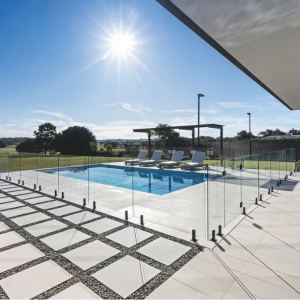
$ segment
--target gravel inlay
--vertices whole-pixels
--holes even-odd
[[[23,187],[21,189],[34,193],[34,197],[37,201],[39,197],[46,197],[45,201],[51,202],[33,205],[34,201],[29,198],[18,195],[9,195],[5,189],[15,191],[21,188],[16,184],[0,179],[0,190],[5,197],[9,196],[14,201],[18,201],[20,206],[25,205],[27,210],[31,208],[34,213],[26,213],[23,217],[7,215],[0,211],[0,221],[8,231],[0,232],[0,237],[9,232],[14,232],[19,235],[20,239],[15,239],[0,249],[0,253],[7,250],[30,243],[45,256],[24,263],[0,273],[0,280],[5,279],[7,283],[13,275],[18,275],[13,278],[19,278],[20,273],[29,271],[42,264],[51,261],[72,276],[66,277],[59,283],[35,295],[27,294],[36,299],[48,299],[79,283],[85,286],[97,295],[104,299],[144,299],[194,257],[204,248],[200,246],[126,221],[64,200],[59,200],[42,192]],[[179,251],[178,258],[174,261],[167,265],[141,253],[140,249],[162,238],[186,247],[187,251],[183,254]],[[121,270],[123,275],[118,276],[128,280],[128,287],[120,286],[125,283],[115,280],[114,274],[118,274],[116,266],[129,265],[134,262],[145,268],[150,272],[146,279],[136,283],[131,280],[145,275],[137,265],[131,270]],[[0,299],[8,299],[8,293],[3,288],[0,281]],[[83,255],[89,260],[89,254],[91,259],[88,264],[82,265]],[[130,237],[128,243],[122,236],[122,231]],[[131,278],[126,277],[127,271],[132,272]],[[100,281],[93,276],[97,273]],[[41,213],[50,219],[45,220]],[[60,211],[67,214],[56,213]],[[135,237],[129,236],[131,232]],[[56,241],[55,237],[62,239]],[[9,291],[12,295],[16,292]],[[80,249],[86,249],[80,253]],[[70,261],[67,256],[72,257]],[[40,216],[34,220],[35,216]],[[98,250],[102,248],[104,252]]]

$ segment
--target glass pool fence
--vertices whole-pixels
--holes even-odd
[[[120,218],[128,217],[129,221],[142,224],[151,228],[164,231],[179,237],[183,237],[192,234],[192,230],[196,230],[196,238],[211,240],[213,230],[217,233],[220,227],[225,228],[234,220],[272,190],[276,190],[295,170],[295,148],[233,159],[211,160],[205,160],[202,168],[191,170],[183,170],[179,167],[163,169],[156,165],[139,166],[125,161],[135,159],[138,151],[127,151],[125,157],[72,156],[62,155],[45,155],[32,153],[0,152],[0,172],[1,180],[8,181],[52,196],[80,204],[86,203],[86,206]],[[33,197],[40,196],[35,193]]]

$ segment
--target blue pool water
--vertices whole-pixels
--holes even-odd
[[[152,170],[139,168],[105,165],[98,165],[94,166],[89,166],[89,168],[85,166],[71,167],[60,168],[59,172],[59,176],[94,182],[108,185],[118,187],[160,195],[164,195],[188,187],[204,182],[206,179],[204,175],[200,174],[161,170]],[[58,176],[58,169],[47,169],[39,171]]]

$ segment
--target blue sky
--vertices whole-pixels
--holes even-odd
[[[206,96],[201,101],[201,123],[214,123],[226,125],[224,132],[225,136],[234,136],[239,130],[248,129],[248,112],[252,112],[252,130],[255,135],[266,128],[288,130],[293,127],[300,129],[299,111],[290,111],[202,40],[154,0],[128,0],[124,1],[78,0],[0,0],[0,137],[19,136],[31,136],[40,123],[51,121],[61,130],[73,125],[82,125],[92,130],[99,139],[108,138],[144,138],[144,134],[132,134],[132,128],[151,127],[159,123],[166,123],[174,125],[197,124],[197,94],[202,92]],[[124,32],[132,33],[135,43],[130,55],[125,55],[120,59],[112,54],[106,57],[105,53],[109,50],[107,38],[119,31],[121,23]],[[206,135],[217,136],[219,131],[205,129],[200,132]]]

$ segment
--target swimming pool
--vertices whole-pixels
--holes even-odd
[[[118,187],[154,194],[159,195],[163,195],[189,187],[198,184],[202,183],[207,180],[204,174],[181,172],[162,170],[154,170],[132,167],[104,165],[90,165],[89,167],[85,166],[69,167],[51,169],[39,170],[41,172],[71,178],[103,184]]]

